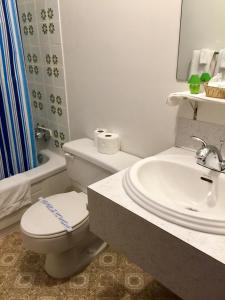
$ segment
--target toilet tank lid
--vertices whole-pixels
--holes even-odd
[[[69,153],[75,156],[79,157],[92,163],[112,173],[114,173],[131,166],[135,163],[141,159],[130,154],[120,151],[112,155],[104,154],[99,153],[95,145],[94,144],[93,140],[86,138],[75,140],[64,144],[63,148],[64,152]]]

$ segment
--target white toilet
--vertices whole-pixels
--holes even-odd
[[[24,244],[26,248],[35,252],[46,254],[45,269],[50,276],[57,278],[65,278],[81,271],[106,245],[102,240],[89,231],[89,214],[87,208],[87,198],[86,194],[87,186],[129,166],[137,162],[138,158],[121,151],[113,155],[106,155],[98,153],[92,140],[86,139],[81,139],[65,144],[64,147],[68,174],[72,181],[74,188],[80,192],[71,191],[67,193],[54,195],[47,198],[32,205],[23,215],[21,221],[21,228]],[[62,220],[59,216],[63,217],[63,225]]]

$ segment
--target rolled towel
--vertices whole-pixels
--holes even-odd
[[[179,94],[181,93],[173,93],[169,94],[169,95],[167,99],[167,105],[172,106],[176,106],[180,104],[180,102],[183,98],[184,97]]]

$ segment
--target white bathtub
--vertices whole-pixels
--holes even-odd
[[[46,149],[39,152],[42,154],[44,158],[44,162],[39,165],[38,167],[28,171],[24,173],[27,177],[28,176],[31,181],[32,185],[48,177],[63,171],[66,169],[66,165],[65,158],[51,151]]]
[[[66,172],[66,165],[65,158],[49,150],[42,150],[40,153],[43,155],[44,159],[43,163],[36,168],[28,171],[23,174],[28,176],[31,182],[31,189],[32,201],[33,203],[37,201],[39,197],[43,196],[46,197],[55,194],[64,192],[68,190],[71,185],[71,183]],[[0,230],[4,230],[6,228],[19,222],[23,213],[29,207],[26,207],[0,220]]]

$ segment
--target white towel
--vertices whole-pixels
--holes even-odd
[[[171,93],[167,98],[167,105],[172,106],[176,106],[180,104],[180,101],[184,98],[179,94],[181,93]]]
[[[195,101],[203,98],[205,95],[204,93],[196,94],[191,94],[190,91],[186,91],[182,92],[177,92],[169,94],[168,98],[167,99],[166,104],[170,106],[176,106],[180,104],[183,100],[193,100]]]
[[[4,179],[0,181],[0,219],[1,219],[10,214],[31,203],[31,196],[30,181],[27,176],[23,174],[19,174],[8,178]]]
[[[211,55],[211,50],[209,49],[201,49],[200,52],[200,59],[199,63],[202,64],[208,64],[209,60],[210,62],[212,58]]]
[[[221,59],[220,68],[223,69],[225,68],[225,51],[222,51]]]
[[[206,72],[212,74],[212,62],[215,51],[213,50],[207,49],[204,49],[200,50],[194,50],[193,53],[190,70],[189,76],[196,74],[201,75],[201,74]]]
[[[225,70],[225,49],[221,49],[219,52],[217,59],[217,61],[215,69],[214,75],[217,75],[219,73],[223,73],[224,76]]]

